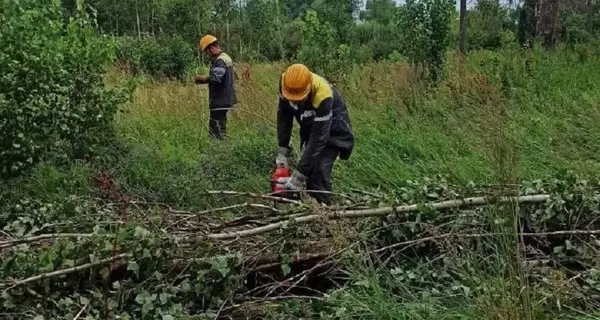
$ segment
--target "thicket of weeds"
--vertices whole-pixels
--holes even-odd
[[[270,315],[275,318],[398,319],[593,319],[595,314],[588,314],[597,304],[597,244],[589,234],[581,237],[569,235],[531,245],[541,252],[527,252],[516,233],[595,228],[598,199],[597,183],[562,173],[568,169],[585,178],[598,174],[600,88],[596,85],[600,58],[566,51],[551,54],[535,53],[529,59],[520,52],[479,52],[470,56],[465,73],[454,59],[447,66],[448,79],[435,89],[414,81],[410,69],[404,64],[371,64],[351,71],[338,85],[349,107],[357,142],[352,160],[335,164],[335,189],[348,194],[355,188],[370,192],[355,202],[372,207],[455,199],[461,196],[549,193],[552,201],[524,208],[511,205],[439,213],[423,208],[417,214],[358,222],[326,224],[338,246],[356,245],[342,256],[347,287],[314,302],[293,301]],[[233,204],[231,198],[206,195],[206,190],[234,190],[264,193],[269,191],[269,175],[274,162],[277,80],[285,65],[254,65],[249,79],[237,83],[240,104],[230,117],[228,142],[208,142],[207,88],[176,83],[146,83],[136,90],[134,101],[118,119],[119,144],[107,146],[106,156],[66,166],[52,163],[41,164],[28,176],[1,185],[2,231],[16,237],[55,233],[87,233],[80,237],[36,246],[21,245],[2,259],[2,278],[9,276],[20,279],[121,253],[133,255],[125,270],[120,264],[100,269],[99,279],[63,278],[55,283],[50,279],[2,297],[3,305],[15,320],[21,303],[51,318],[61,314],[73,318],[80,309],[99,318],[118,315],[148,319],[168,319],[188,313],[211,311],[211,318],[230,307],[231,300],[244,284],[242,277],[248,256],[259,256],[258,248],[271,246],[285,275],[287,262],[300,252],[299,244],[316,247],[323,235],[290,225],[272,237],[246,243],[249,247],[239,248],[242,242],[184,245],[189,234],[217,231],[225,226],[211,224],[213,218],[231,220],[250,213],[247,207],[211,212],[195,220],[192,212]],[[380,246],[451,233],[432,242],[422,241],[395,256],[386,251],[379,255],[365,254]],[[513,184],[548,176],[557,177],[533,182],[517,189]],[[529,218],[529,230],[518,229],[523,217]],[[531,270],[527,261],[535,260],[545,266]],[[114,269],[124,272],[112,283]],[[564,263],[576,260],[578,269]],[[9,239],[0,246],[13,246]],[[1,283],[4,290],[14,283]]]

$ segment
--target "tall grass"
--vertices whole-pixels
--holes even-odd
[[[519,52],[478,52],[469,58],[466,73],[460,75],[458,61],[452,59],[447,67],[448,79],[435,89],[414,80],[410,68],[404,64],[375,63],[353,70],[337,85],[347,103],[356,137],[356,149],[350,161],[337,161],[334,173],[336,190],[380,188],[389,191],[401,187],[405,180],[425,176],[444,175],[457,184],[469,182],[513,184],[522,179],[536,178],[567,169],[590,175],[600,174],[600,130],[596,129],[600,116],[600,88],[597,84],[600,59],[586,58],[567,52],[555,54],[534,53],[530,70]],[[204,206],[207,200],[202,194],[206,189],[232,189],[261,192],[268,191],[268,176],[273,164],[273,152],[276,143],[275,128],[278,77],[285,66],[281,64],[252,65],[250,81],[236,83],[240,104],[230,116],[228,142],[212,144],[208,141],[207,88],[173,83],[147,84],[137,91],[135,101],[118,122],[119,133],[130,147],[128,155],[117,162],[114,169],[120,182],[129,192],[184,207]],[[354,285],[334,296],[335,312],[326,314],[335,319],[550,319],[557,318],[540,311],[539,294],[532,289],[515,245],[523,241],[516,236],[519,225],[519,207],[513,206],[502,211],[490,211],[488,219],[508,219],[510,223],[496,231],[507,234],[489,240],[488,247],[494,248],[494,255],[472,252],[454,257],[470,266],[466,273],[471,279],[480,279],[486,294],[475,296],[461,294],[445,300],[425,297],[408,288],[393,288],[394,277],[389,273],[393,267],[353,264],[356,268],[352,274]],[[574,317],[595,318],[579,311]]]
[[[454,61],[448,67],[451,77],[438,88],[430,89],[415,82],[408,67],[403,64],[371,64],[352,71],[338,86],[348,106],[356,137],[356,150],[349,162],[337,161],[334,173],[335,188],[342,191],[351,188],[375,188],[394,189],[410,178],[442,174],[459,183],[471,180],[482,182],[498,182],[498,168],[509,164],[499,164],[498,149],[509,141],[514,150],[514,175],[525,178],[536,177],[567,168],[583,173],[599,173],[600,131],[594,129],[600,116],[597,105],[600,100],[600,89],[595,82],[600,60],[594,59],[579,63],[567,63],[573,58],[570,54],[556,55],[536,54],[531,74],[526,71],[524,62],[517,52],[479,52],[470,58],[467,74],[463,77],[456,75]],[[268,180],[276,144],[275,127],[278,77],[285,66],[281,64],[251,66],[251,80],[236,82],[240,105],[230,114],[228,142],[211,144],[208,138],[208,112],[206,87],[173,83],[147,84],[138,89],[134,102],[120,118],[118,125],[120,134],[130,148],[129,155],[118,162],[115,168],[122,183],[132,192],[187,206],[201,205],[203,200],[197,195],[208,189],[233,189],[264,192],[269,188]]]
[[[447,67],[448,79],[435,89],[415,80],[406,64],[374,63],[354,69],[337,84],[348,106],[356,138],[355,152],[349,161],[337,161],[334,173],[334,188],[340,191],[377,188],[392,191],[404,185],[406,180],[438,175],[446,175],[451,183],[464,184],[468,182],[512,184],[524,179],[536,178],[567,169],[586,175],[600,174],[600,130],[596,130],[600,119],[599,58],[566,52],[552,54],[534,53],[530,70],[519,52],[477,52],[469,58],[465,73],[460,74],[458,61],[451,59]],[[106,161],[101,163],[114,177],[124,193],[143,197],[149,201],[164,202],[174,207],[196,209],[214,205],[216,200],[205,195],[205,190],[214,189],[267,192],[276,144],[275,124],[278,80],[284,64],[251,65],[251,79],[237,82],[239,105],[229,116],[229,141],[213,143],[208,138],[207,88],[190,84],[145,82],[136,91],[134,101],[118,116],[117,128],[123,149],[110,150]],[[577,311],[553,316],[541,311],[539,301],[546,299],[528,283],[516,245],[523,242],[515,237],[519,224],[519,207],[513,206],[500,210],[489,210],[484,218],[490,221],[509,220],[509,224],[499,224],[497,232],[506,235],[488,238],[482,246],[486,252],[474,250],[451,256],[449,262],[464,267],[463,274],[480,287],[483,294],[472,295],[458,287],[456,295],[441,299],[423,294],[422,290],[403,285],[398,279],[399,265],[381,265],[358,259],[350,261],[350,283],[347,289],[335,293],[330,301],[334,306],[321,316],[338,319],[596,319],[598,315]],[[85,163],[74,164],[66,168],[51,163],[40,165],[30,176],[0,187],[0,202],[26,194],[44,199],[94,195],[90,177],[97,168]],[[425,263],[416,269],[432,268]],[[118,76],[113,74],[110,81],[118,81]],[[293,138],[297,147],[296,130]]]

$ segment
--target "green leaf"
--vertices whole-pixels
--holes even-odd
[[[226,256],[217,256],[213,263],[213,268],[214,268],[220,273],[222,277],[226,277],[230,271],[231,270],[228,263],[227,258]]]
[[[140,304],[141,305],[151,304],[156,298],[155,295],[150,294],[148,291],[144,290],[142,292],[137,295],[135,299],[136,303]]]
[[[181,284],[181,289],[184,293],[191,292],[192,290],[188,279],[185,279]]]
[[[174,317],[170,315],[163,315],[162,318],[162,320],[174,320]]]
[[[555,246],[553,250],[554,254],[558,254],[564,252],[564,247],[562,246]]]
[[[143,237],[149,234],[149,231],[144,228],[140,227],[141,226],[136,226],[134,234],[135,237],[140,238],[138,237]]]
[[[283,276],[286,276],[290,274],[291,270],[290,266],[288,265],[290,264],[281,264],[281,268],[283,273]]]
[[[130,261],[128,264],[127,270],[132,271],[133,271],[137,278],[138,276],[139,278],[139,265],[134,261]]]
[[[107,308],[110,310],[116,310],[118,307],[118,302],[114,299],[110,298],[108,299]]]
[[[167,304],[167,303],[172,295],[164,292],[159,294],[159,300],[162,305]]]
[[[568,251],[573,249],[574,248],[569,240],[566,240],[565,243],[566,250],[568,250]]]

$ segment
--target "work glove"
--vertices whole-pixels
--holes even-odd
[[[306,177],[298,171],[294,170],[291,177],[284,183],[284,188],[288,190],[303,190],[305,189]]]
[[[195,75],[194,80],[195,83],[200,84],[204,84],[208,82],[208,80],[206,76],[200,75]]]
[[[279,167],[289,168],[289,163],[288,159],[289,149],[283,147],[279,147],[277,150],[276,162],[276,166]]]

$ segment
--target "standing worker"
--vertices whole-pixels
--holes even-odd
[[[290,150],[289,146],[294,118],[298,121],[300,128],[300,148],[302,155],[296,168],[284,186],[287,190],[302,190],[306,187],[308,194],[322,204],[330,205],[332,186],[332,171],[334,162],[338,157],[343,160],[349,159],[354,147],[354,137],[346,106],[336,89],[324,78],[311,72],[304,64],[293,64],[282,74],[279,85],[279,98],[277,116],[277,125],[278,147],[276,162],[277,166],[289,167],[288,157]],[[311,192],[312,191],[327,191],[325,192]]]
[[[234,85],[234,77],[233,62],[229,55],[223,52],[216,37],[209,34],[201,38],[199,45],[200,51],[207,53],[212,61],[208,76],[196,75],[194,79],[196,84],[208,84],[210,116],[209,121],[209,132],[211,139],[224,140],[227,135],[226,129],[227,121],[227,112],[234,107],[237,101]]]

